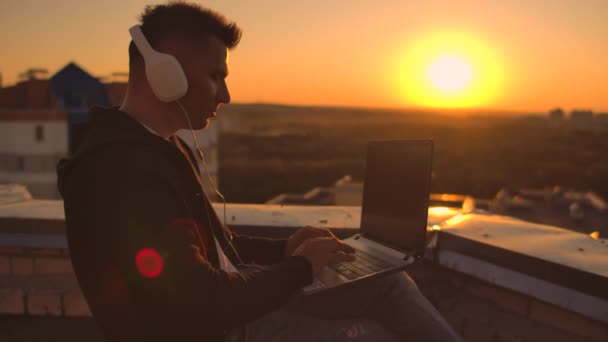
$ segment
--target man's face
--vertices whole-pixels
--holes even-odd
[[[230,103],[230,96],[225,79],[228,75],[228,51],[224,43],[218,38],[210,37],[206,43],[198,46],[194,44],[188,46],[184,49],[180,60],[188,81],[188,93],[180,100],[188,112],[193,129],[197,130],[205,128],[209,125],[209,120],[215,117],[221,103]],[[179,128],[190,128],[182,113],[179,114],[180,121],[178,124]]]

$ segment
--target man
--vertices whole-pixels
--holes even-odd
[[[132,41],[129,47],[130,69],[128,90],[121,108],[92,107],[88,134],[72,158],[62,160],[58,166],[58,185],[64,200],[68,242],[76,275],[93,315],[108,341],[213,341],[247,339],[251,341],[287,340],[292,341],[336,340],[356,337],[360,340],[458,340],[453,332],[404,273],[324,294],[302,297],[297,292],[312,282],[314,275],[330,263],[353,260],[351,248],[337,239],[327,230],[309,227],[301,229],[288,239],[265,239],[234,234],[218,219],[203,189],[197,164],[193,154],[174,133],[184,128],[204,129],[222,104],[231,101],[225,80],[228,74],[228,51],[239,43],[241,30],[221,15],[193,4],[177,2],[146,8],[140,19],[142,31],[154,49],[175,56],[187,75],[188,93],[179,101],[189,114],[188,120],[175,102],[167,103],[158,100],[147,83],[144,60]]]

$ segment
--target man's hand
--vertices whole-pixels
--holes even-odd
[[[319,237],[315,238],[307,239],[293,253],[294,256],[303,256],[311,263],[314,277],[320,272],[322,268],[328,265],[341,262],[354,261],[354,249],[334,237]]]
[[[319,228],[308,226],[304,226],[306,227],[301,228],[292,235],[291,235],[287,241],[285,249],[285,257],[291,256],[298,247],[305,241],[309,239],[321,237],[327,237],[336,238],[334,234],[329,230],[325,228]]]

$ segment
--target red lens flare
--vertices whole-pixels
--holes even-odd
[[[163,260],[161,256],[155,249],[151,248],[144,248],[137,253],[135,260],[136,266],[138,270],[141,275],[147,278],[154,278],[158,277],[161,273],[163,268]]]

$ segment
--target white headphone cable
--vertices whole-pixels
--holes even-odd
[[[199,156],[203,164],[204,169],[207,176],[217,195],[222,199],[223,203],[223,211],[224,220],[223,224],[227,226],[226,215],[226,201],[224,196],[218,189],[210,176],[206,165],[204,156],[200,147],[192,126],[188,113],[184,107],[178,99],[176,101],[185,116],[187,121]],[[245,342],[249,341],[248,340],[248,328],[247,324],[244,324],[242,333]],[[231,240],[232,236],[226,239],[234,251],[236,252]],[[224,236],[225,236],[226,230],[222,229]],[[207,209],[207,214],[209,217],[209,213]],[[237,257],[240,258],[237,253]]]
[[[223,224],[225,225],[227,224],[226,217],[226,202],[225,198],[221,192],[220,192],[210,176],[206,164],[204,156],[200,147],[192,126],[188,113],[179,100],[176,100],[177,105],[178,104],[187,120],[198,154],[202,162],[206,175],[212,186],[216,194],[222,199],[223,205],[223,217],[224,219]]]

